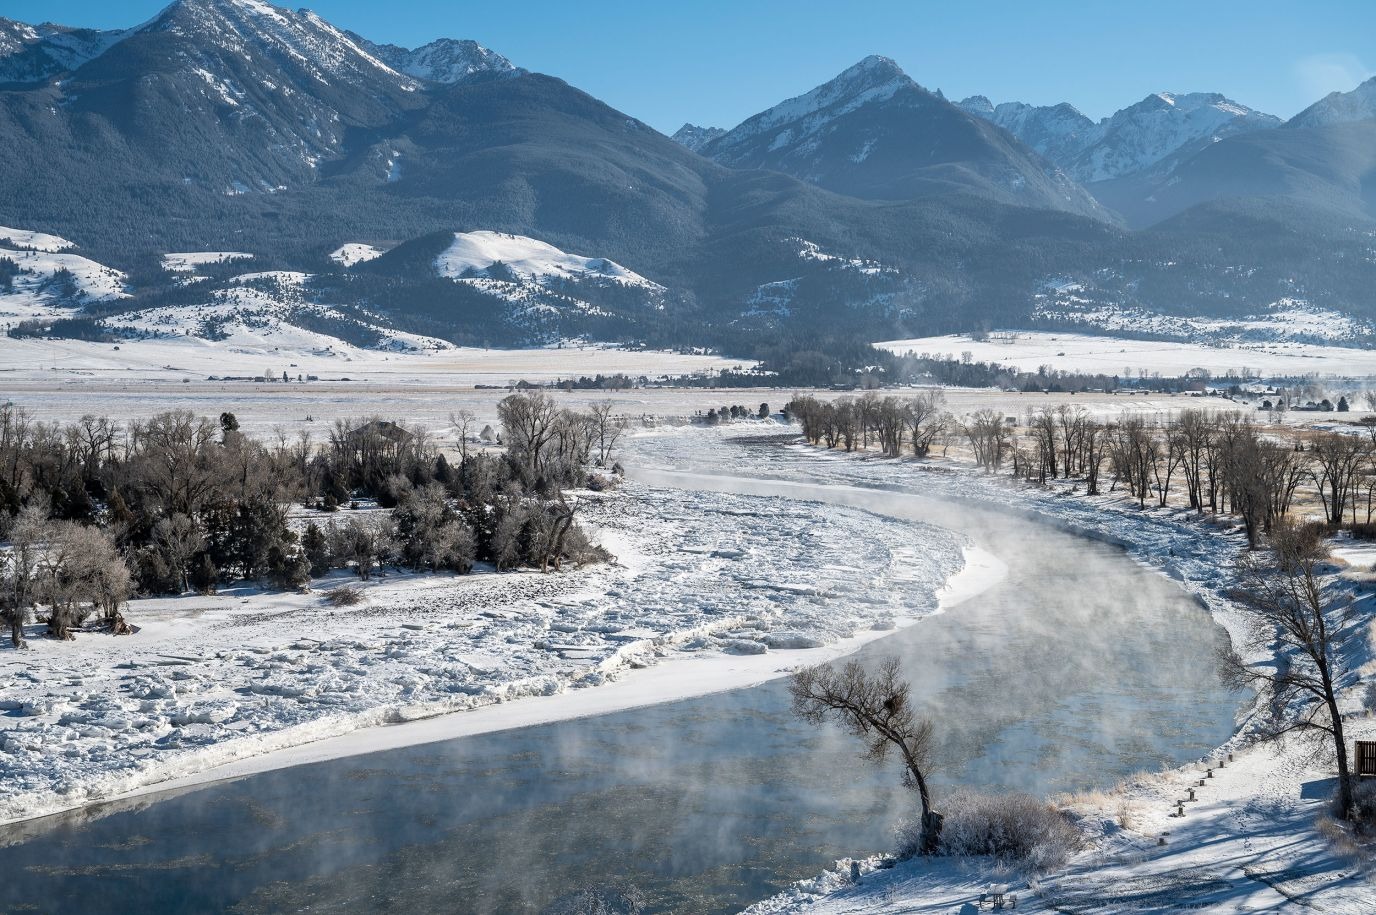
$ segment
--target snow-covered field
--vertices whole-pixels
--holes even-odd
[[[1133,334],[1200,342],[1209,345],[1225,345],[1291,342],[1354,346],[1370,339],[1376,330],[1372,323],[1345,313],[1317,306],[1299,298],[1282,298],[1255,313],[1233,318],[1215,318],[1166,314],[1142,308],[1100,304],[1080,296],[1082,287],[1074,282],[1053,285],[1049,294],[1040,295],[1035,317],[1090,328],[1110,334]]]
[[[1310,375],[1358,377],[1376,376],[1376,349],[1292,342],[1233,342],[1214,344],[1142,340],[1083,334],[1039,331],[992,333],[987,340],[975,340],[965,334],[887,341],[875,345],[896,353],[941,355],[956,358],[969,351],[975,361],[994,362],[1035,373],[1042,365],[1055,369],[1123,376],[1158,373],[1164,376],[1178,376],[1199,367],[1221,377],[1229,371],[1252,371],[1265,377]]]
[[[6,339],[0,342],[0,377],[9,380],[83,381],[99,379],[120,382],[203,382],[209,377],[280,375],[312,374],[326,380],[399,384],[506,385],[522,380],[545,382],[588,375],[624,373],[633,377],[687,374],[742,367],[741,361],[714,356],[627,350],[588,344],[509,350],[450,347],[440,350],[399,353],[355,347],[333,338],[316,337],[294,328],[291,339],[253,339],[249,328],[236,346],[189,336],[106,344],[74,340]],[[182,326],[174,321],[162,329],[172,333]]]
[[[938,610],[938,591],[964,564],[961,541],[946,531],[807,502],[661,490],[629,484],[611,496],[583,494],[581,514],[619,558],[618,564],[557,575],[392,576],[365,586],[367,600],[357,607],[332,608],[320,593],[284,595],[228,590],[216,596],[134,601],[126,616],[141,630],[129,638],[83,633],[73,645],[32,638],[30,652],[0,655],[0,821],[22,819],[114,797],[242,759],[371,727],[467,710],[525,697],[575,693],[631,675],[615,702],[633,704],[761,681],[803,661],[821,660]],[[393,739],[404,742],[459,736],[466,727],[462,714],[444,725],[338,746],[337,752],[361,752]],[[640,694],[632,670],[673,662]],[[590,706],[567,700],[552,712],[570,716],[608,708],[594,699]],[[489,714],[482,727],[505,728],[531,720],[518,714],[506,722]],[[967,582],[945,596],[952,603],[974,586]]]

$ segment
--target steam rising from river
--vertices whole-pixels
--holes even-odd
[[[217,881],[241,881],[241,912],[314,908],[349,911],[538,911],[567,888],[619,877],[642,885],[662,910],[704,912],[735,910],[852,852],[890,847],[890,826],[911,807],[896,767],[864,764],[851,737],[802,725],[789,712],[782,682],[700,699],[273,772],[155,804],[139,814],[137,832],[165,845],[163,860],[212,860]],[[958,530],[1008,564],[1007,578],[988,592],[865,647],[863,656],[899,655],[921,706],[938,722],[940,782],[1009,787],[1043,793],[1108,785],[1133,770],[1181,762],[1217,746],[1231,730],[1234,697],[1220,687],[1211,661],[1223,633],[1171,581],[1131,564],[1119,551],[1010,514],[878,488],[896,481],[883,463],[842,460],[777,445],[750,447],[707,434],[682,441],[639,440],[629,466],[645,482],[842,504]],[[207,879],[165,867],[139,888],[140,902],[160,908],[148,892],[187,893]],[[129,835],[118,814],[77,831],[83,851],[106,835]],[[731,469],[738,477],[692,477],[652,468],[686,464]],[[74,845],[56,853],[40,844],[6,849],[39,862],[68,861]],[[49,892],[52,885],[15,858],[15,879]],[[150,858],[131,849],[106,852],[108,864]],[[71,892],[71,873],[54,883]],[[744,479],[763,472],[790,479]],[[67,842],[59,830],[41,842]]]

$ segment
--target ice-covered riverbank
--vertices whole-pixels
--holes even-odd
[[[330,752],[345,753],[585,714],[758,682],[795,664],[825,659],[938,610],[938,591],[964,564],[961,539],[937,528],[804,501],[656,489],[632,483],[611,496],[583,495],[581,516],[619,557],[618,564],[559,575],[392,576],[366,585],[366,601],[357,607],[331,608],[321,595],[272,595],[250,592],[134,602],[127,616],[142,629],[134,636],[81,635],[72,645],[32,639],[33,651],[0,653],[0,822],[29,818],[141,790],[269,767],[274,750],[282,765],[319,755],[320,740],[340,739]],[[359,740],[360,729],[482,708],[482,715],[373,731]],[[982,572],[947,593],[949,603],[991,577]],[[597,688],[646,667],[597,700]],[[555,697],[528,706],[497,704],[528,697]],[[991,566],[976,554],[975,569]]]
[[[1029,882],[1016,873],[980,860],[888,863],[880,856],[857,859],[861,880],[851,880],[851,860],[748,909],[751,915],[785,913],[966,912],[991,885],[1010,884],[1018,896],[1018,911],[1100,912],[1145,911],[1275,911],[1299,905],[1331,912],[1376,912],[1376,892],[1365,866],[1345,856],[1316,828],[1332,789],[1331,765],[1313,757],[1313,745],[1249,746],[1251,708],[1241,710],[1237,736],[1210,756],[1170,772],[1145,774],[1110,792],[1073,800],[1089,845],[1068,867]],[[778,441],[777,430],[724,430],[693,453],[699,462],[684,464],[663,436],[636,443],[645,465],[701,472],[724,466],[743,476],[766,475],[801,490],[817,486],[889,488],[1022,512],[1080,533],[1119,544],[1136,560],[1171,577],[1204,604],[1239,645],[1245,621],[1227,597],[1243,537],[1229,522],[1201,521],[1186,511],[1137,507],[1113,494],[1087,498],[1069,485],[1038,489],[941,462],[921,463],[838,454]],[[1355,668],[1371,662],[1370,589],[1352,588],[1359,612],[1348,637]],[[1370,739],[1376,732],[1370,717],[1348,720],[1349,739]],[[1344,683],[1346,711],[1360,713],[1359,681]],[[1186,803],[1184,818],[1171,815],[1192,786],[1198,800]],[[1235,758],[1211,776],[1207,773],[1231,752]],[[1370,562],[1373,557],[1343,555],[1343,560]]]

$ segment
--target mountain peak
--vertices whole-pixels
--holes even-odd
[[[958,107],[970,113],[987,117],[992,115],[995,109],[990,99],[982,95],[974,95],[966,98],[956,103]]]
[[[428,82],[454,85],[485,74],[514,74],[522,72],[502,55],[468,39],[440,38],[415,49],[409,49],[394,45],[377,45],[352,35],[366,49],[397,72]]]
[[[880,55],[873,54],[867,56],[857,63],[840,74],[841,78],[856,73],[867,73],[878,74],[887,77],[906,75],[899,65],[891,58]]]
[[[199,55],[212,48],[239,60],[265,56],[278,65],[310,77],[323,84],[359,87],[382,81],[402,90],[412,91],[419,86],[411,77],[399,74],[363,47],[360,42],[309,10],[295,12],[258,0],[176,0],[136,32],[169,34],[193,42]]]
[[[727,130],[717,127],[705,127],[685,122],[671,137],[675,142],[695,152],[700,150],[703,146],[715,139],[726,134]]]
[[[1279,126],[1279,119],[1247,107],[1216,92],[1181,93],[1161,90],[1095,123],[1066,102],[1053,106],[1034,106],[1016,102],[1001,103],[990,110],[984,97],[977,96],[959,103],[968,112],[995,122],[1081,182],[1100,181],[1134,174],[1220,138],[1237,133]]]
[[[1376,118],[1376,77],[1372,77],[1348,92],[1334,91],[1301,112],[1286,123],[1286,127],[1316,127],[1367,120]]]

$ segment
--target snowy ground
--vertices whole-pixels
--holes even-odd
[[[1208,758],[1171,772],[1142,775],[1111,793],[1073,800],[1090,844],[1069,866],[1032,882],[989,861],[907,862],[879,869],[881,857],[859,859],[864,876],[857,885],[850,880],[850,860],[748,910],[752,913],[969,912],[990,885],[1009,884],[1018,897],[1018,911],[1098,912],[1147,911],[1272,911],[1300,905],[1331,912],[1376,912],[1376,892],[1365,867],[1345,857],[1315,828],[1333,788],[1331,768],[1313,760],[1308,745],[1248,746],[1250,710],[1244,710],[1235,739]],[[1140,509],[1112,495],[1090,498],[1064,488],[1034,489],[949,466],[848,456],[799,446],[737,448],[731,443],[738,430],[719,433],[714,446],[695,447],[690,465],[664,436],[636,442],[647,463],[684,470],[732,467],[730,472],[850,486],[884,485],[1022,511],[1081,533],[1122,544],[1135,559],[1168,575],[1203,602],[1239,645],[1244,620],[1224,594],[1234,580],[1231,569],[1242,541],[1237,530],[1192,520],[1187,511]],[[1370,674],[1373,630],[1369,572],[1376,548],[1348,543],[1339,546],[1334,572],[1350,578],[1359,613],[1346,641],[1362,674]],[[1376,738],[1376,722],[1360,713],[1360,682],[1344,683],[1349,740]],[[1198,800],[1184,804],[1185,817],[1174,817],[1176,799],[1186,799],[1192,786]],[[1117,826],[1126,810],[1129,829]]]
[[[1230,371],[1250,370],[1266,377],[1290,377],[1314,374],[1325,376],[1364,377],[1376,375],[1376,349],[1291,342],[1229,342],[1212,345],[1197,343],[1130,339],[1107,336],[1041,331],[1019,331],[1005,335],[996,333],[979,342],[963,334],[890,341],[875,344],[892,352],[958,357],[969,351],[975,361],[994,362],[1034,373],[1043,365],[1059,370],[1089,372],[1120,376],[1158,373],[1164,376],[1179,376],[1193,368],[1203,368],[1220,377]]]
[[[630,484],[612,496],[583,495],[582,516],[619,557],[620,563],[561,575],[391,576],[366,586],[367,601],[357,607],[331,608],[320,593],[302,596],[228,590],[214,597],[135,601],[126,616],[142,630],[129,638],[84,633],[71,645],[34,636],[29,653],[0,653],[0,822],[22,819],[121,795],[242,759],[374,726],[402,722],[534,696],[587,694],[640,668],[662,665],[641,694],[632,673],[615,701],[628,705],[762,681],[797,663],[818,661],[938,610],[938,589],[963,566],[961,541],[943,530],[802,501],[660,490]],[[453,725],[398,731],[390,736],[403,743],[457,736],[466,727],[460,714]],[[594,698],[589,705],[567,700],[552,711],[565,716],[607,709]],[[490,715],[480,726],[489,729],[530,723],[519,711],[505,722]],[[380,746],[375,740],[337,746],[338,752],[360,752]],[[945,595],[949,604],[970,590],[968,581]]]
[[[314,375],[333,381],[506,386],[520,380],[543,382],[601,374],[625,373],[631,377],[677,375],[743,367],[740,361],[713,356],[645,351],[630,351],[589,344],[510,350],[453,347],[437,352],[398,353],[354,347],[334,339],[299,331],[276,340],[248,338],[228,344],[189,336],[130,341],[114,344],[73,340],[9,339],[0,340],[0,376],[8,383],[39,380],[78,383],[96,381],[129,383],[166,382],[178,384],[204,381],[210,376],[247,376]],[[0,313],[18,318],[55,315],[51,307],[36,305],[24,308],[12,307]]]

